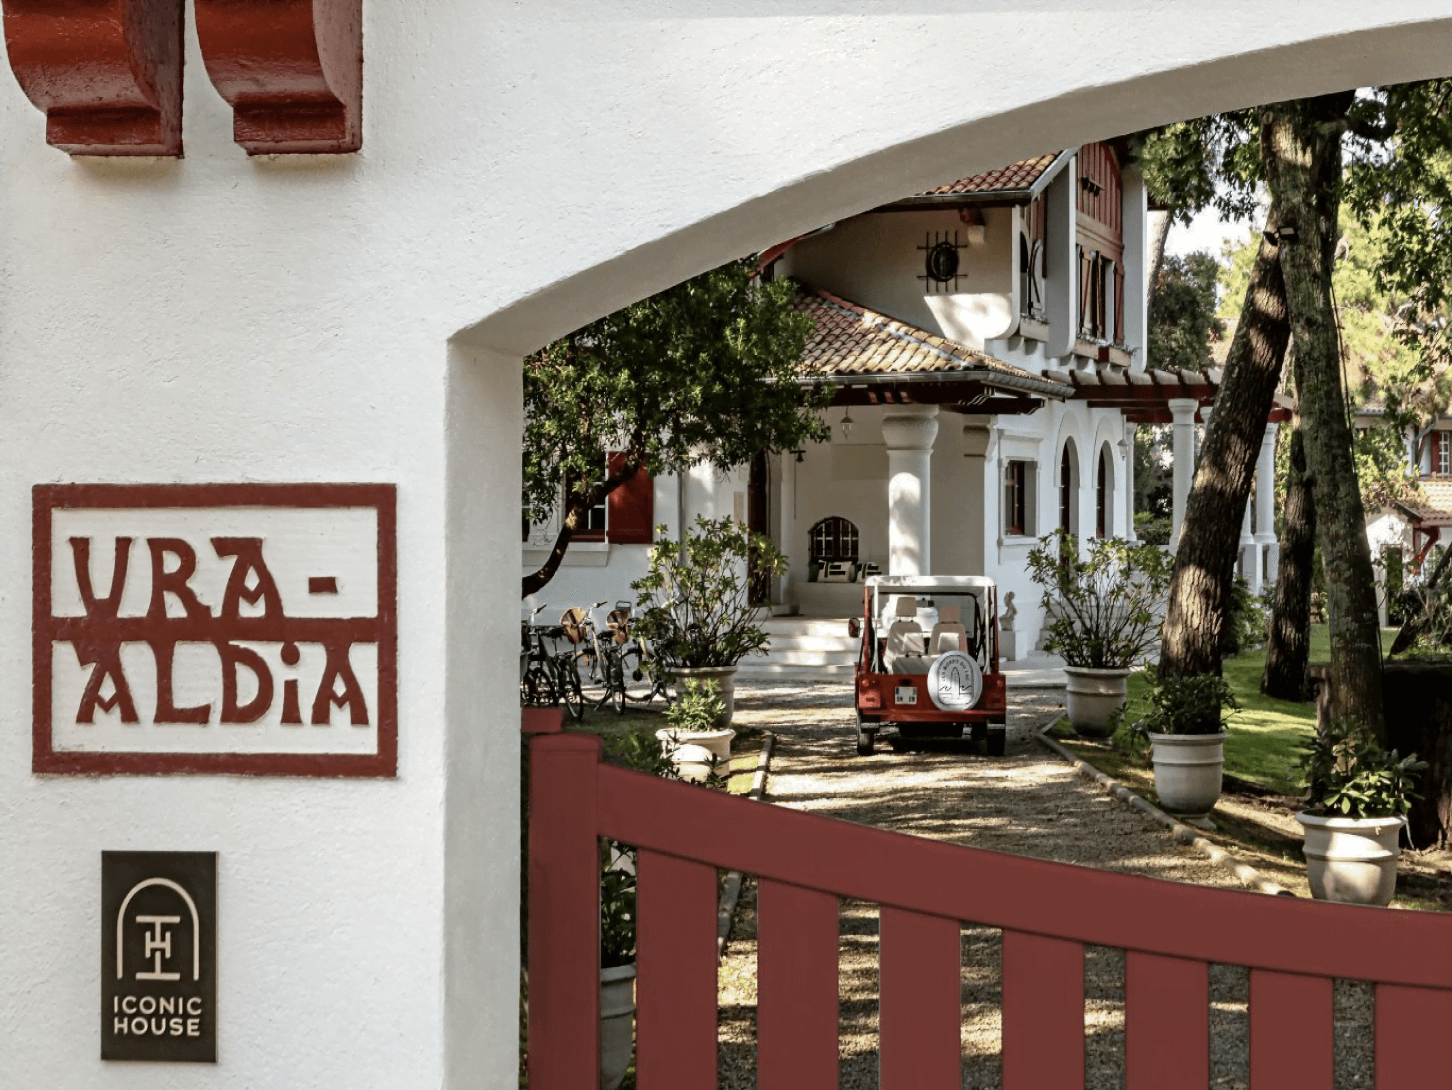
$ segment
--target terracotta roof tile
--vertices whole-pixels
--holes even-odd
[[[1027,189],[1034,184],[1057,158],[1057,154],[1048,154],[1025,160],[981,174],[961,179],[948,184],[929,189],[918,196],[937,196]]]
[[[972,348],[887,317],[821,289],[800,284],[796,308],[811,317],[816,325],[803,354],[804,369],[833,375],[908,373],[949,373],[965,370],[987,370],[1038,380],[1038,375]]]
[[[1442,477],[1422,477],[1417,482],[1421,494],[1420,501],[1404,501],[1398,505],[1415,521],[1429,524],[1446,525],[1452,522],[1452,478]]]

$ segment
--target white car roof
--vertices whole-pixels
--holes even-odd
[[[876,589],[884,593],[922,594],[962,592],[996,588],[995,581],[984,576],[960,575],[899,575],[895,576],[869,576],[865,582],[867,587]]]

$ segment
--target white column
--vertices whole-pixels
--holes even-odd
[[[1274,488],[1275,466],[1275,448],[1278,424],[1267,422],[1257,462],[1255,504],[1255,542],[1262,553],[1263,577],[1265,583],[1274,583],[1278,573],[1279,545],[1275,532],[1275,503]]]
[[[1125,483],[1123,508],[1125,513],[1126,525],[1125,539],[1130,542],[1138,541],[1135,525],[1135,470],[1137,425],[1126,420],[1123,425],[1123,442],[1125,467],[1124,479]]]
[[[938,428],[936,406],[903,406],[884,418],[882,428],[888,456],[889,554],[889,575],[918,575],[931,573],[930,542],[931,538],[930,469],[932,447]]]
[[[1184,519],[1187,500],[1193,479],[1195,458],[1195,413],[1198,407],[1198,401],[1194,399],[1170,399],[1168,403],[1173,419],[1172,447],[1173,459],[1173,493],[1172,520],[1173,528],[1169,551],[1174,552],[1178,545],[1181,527]]]
[[[1247,581],[1253,594],[1260,594],[1262,585],[1261,552],[1252,532],[1252,505],[1248,501],[1244,513],[1240,538],[1241,564],[1241,573]]]
[[[990,528],[995,538],[1001,523],[1000,504],[1002,491],[1000,474],[989,470],[990,461],[988,455],[992,439],[992,428],[982,424],[968,424],[963,427],[963,449],[967,465],[962,500],[967,517],[963,522],[966,540],[962,571],[967,574],[986,574],[986,545]]]

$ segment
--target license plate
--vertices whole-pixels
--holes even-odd
[[[895,688],[895,703],[899,705],[916,705],[917,701],[917,689],[912,686],[900,686]]]

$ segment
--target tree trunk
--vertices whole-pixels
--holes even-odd
[[[1331,718],[1364,724],[1385,742],[1380,643],[1374,579],[1359,486],[1352,455],[1352,436],[1342,391],[1338,332],[1330,291],[1341,178],[1341,138],[1354,92],[1263,108],[1272,134],[1265,156],[1269,189],[1280,208],[1283,226],[1296,229],[1296,238],[1282,241],[1280,256],[1301,381],[1298,392],[1304,425],[1307,465],[1312,480],[1327,589],[1327,607],[1331,639]]]
[[[1316,526],[1316,514],[1310,484],[1307,478],[1303,435],[1298,417],[1290,438],[1289,462],[1280,541],[1280,558],[1269,629],[1266,663],[1260,689],[1267,696],[1302,702],[1309,698],[1309,643],[1310,609]]]
[[[1163,632],[1159,670],[1161,678],[1220,673],[1222,637],[1231,595],[1242,524],[1268,416],[1280,376],[1289,335],[1284,290],[1276,245],[1263,240],[1246,291],[1241,316],[1234,335],[1190,493],[1176,556]],[[1267,221],[1272,231],[1279,220],[1274,205]]]
[[[1150,232],[1149,240],[1150,246],[1149,277],[1148,281],[1149,307],[1153,311],[1155,299],[1159,292],[1159,280],[1164,258],[1167,235],[1173,220],[1170,212],[1161,210],[1148,212]]]

